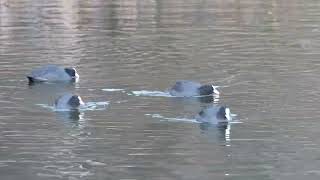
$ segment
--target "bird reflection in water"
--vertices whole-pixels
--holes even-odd
[[[63,121],[64,124],[67,124],[75,127],[79,127],[83,126],[85,120],[84,117],[84,112],[80,112],[79,110],[73,110],[71,111],[56,111],[57,118],[62,121]]]
[[[230,123],[234,120],[232,119],[234,115],[232,115],[229,108],[225,106],[209,105],[198,113],[195,118],[200,123],[199,128],[204,132],[210,130],[210,129],[215,128],[219,134],[218,135],[219,139],[224,141],[228,143],[230,140],[231,125]]]
[[[223,123],[214,124],[206,123],[201,123],[199,124],[199,128],[201,129],[203,134],[208,134],[212,132],[217,132],[217,136],[219,140],[226,143],[226,146],[229,146],[231,141],[231,124],[227,122],[223,122]]]

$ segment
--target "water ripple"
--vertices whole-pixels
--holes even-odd
[[[0,115],[0,155],[1,179],[100,179],[198,179],[297,179],[319,179],[318,167],[319,141],[319,87],[319,5],[318,1],[285,0],[281,1],[246,0],[242,1],[208,0],[201,1],[187,0],[138,1],[134,0],[108,1],[77,1],[53,0],[44,2],[39,0],[0,0]],[[49,63],[76,67],[80,75],[80,82],[75,85],[66,86],[60,85],[28,86],[25,76],[31,69]],[[207,83],[221,84],[222,94],[216,102],[208,101],[195,102],[170,96],[164,89],[178,79],[191,79]],[[201,125],[191,116],[210,103],[228,104],[242,118],[222,127]],[[105,102],[89,102],[81,113],[58,112],[48,103],[53,101],[56,94],[67,90],[87,96],[93,99],[108,99],[112,106]],[[35,108],[35,103],[44,108]],[[239,121],[244,122],[234,126]]]
[[[109,102],[105,101],[103,102],[86,102],[83,107],[79,108],[79,111],[83,112],[84,111],[93,111],[106,110],[106,109],[109,104]],[[51,106],[47,104],[35,104],[37,105],[47,109],[49,109],[53,111],[59,112],[60,111],[70,111],[70,109],[56,109],[55,106]]]

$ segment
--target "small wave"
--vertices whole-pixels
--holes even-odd
[[[107,101],[103,102],[89,102],[85,103],[85,106],[80,108],[80,112],[82,109],[83,111],[90,110],[92,111],[97,110],[105,110],[106,108],[109,104],[109,102]]]
[[[101,162],[90,160],[86,160],[85,162],[90,165],[93,166],[105,166],[106,164]]]
[[[90,111],[101,110],[105,110],[106,108],[109,104],[109,102],[107,101],[103,102],[89,102],[85,103],[82,107],[79,108],[79,111]],[[47,109],[49,109],[53,111],[70,111],[70,109],[62,109],[58,108],[60,109],[55,108],[55,106],[51,106],[47,104],[35,104],[37,105]]]
[[[111,92],[115,92],[119,91],[124,92],[124,89],[117,89],[109,88],[107,89],[102,89],[102,91]]]
[[[140,91],[131,91],[131,93],[127,93],[128,95],[141,96],[145,96],[162,97],[176,97],[181,98],[181,96],[175,96],[171,95],[168,91],[154,91],[142,90]],[[204,95],[206,96],[200,96],[184,97],[187,98],[198,98],[209,97],[213,95]],[[213,96],[215,101],[215,102],[219,101],[219,95],[215,94]]]
[[[53,111],[55,111],[55,107],[53,106],[52,106],[45,104],[37,104],[35,105],[40,106],[44,108],[49,109]]]
[[[153,118],[158,118],[162,120],[163,121],[179,122],[183,122],[194,123],[200,124],[202,123],[198,121],[194,118],[179,118],[181,117],[171,118],[165,117],[159,114],[144,114],[147,116],[151,116]],[[227,123],[233,124],[237,124],[242,123],[242,122],[236,119],[233,119]],[[231,114],[232,117],[236,117],[238,115],[234,114]]]
[[[149,96],[164,97],[174,97],[170,95],[169,92],[157,91],[152,91],[142,90],[140,91],[134,91],[130,92],[133,94],[129,94],[127,95],[143,96]]]
[[[199,123],[196,119],[186,118],[181,118],[177,117],[175,118],[171,118],[165,117],[159,114],[144,114],[147,116],[151,116],[153,118],[157,118],[168,121],[177,122],[185,122],[192,123],[196,123],[200,124]]]

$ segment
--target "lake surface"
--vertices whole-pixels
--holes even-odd
[[[320,83],[319,63],[320,47],[320,2],[316,0],[301,1],[297,0],[213,0],[194,1],[190,0],[129,0],[113,1],[95,0],[91,1],[61,0],[0,0],[0,170],[1,180],[38,180],[42,179],[91,180],[143,180],[208,180],[217,179],[240,180],[301,180],[320,179],[320,105],[319,101]],[[228,106],[238,122],[223,128],[201,125],[191,121],[196,113],[207,106],[208,102],[162,96],[152,96],[154,91],[164,91],[182,78],[220,86],[221,96],[211,103]],[[28,86],[25,76],[32,69],[48,63],[77,67],[81,80],[75,85],[46,85]],[[108,102],[105,108],[94,109],[75,114],[55,112],[45,106],[51,106],[58,95],[65,92],[76,92],[87,102]]]

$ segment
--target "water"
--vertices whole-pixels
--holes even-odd
[[[49,1],[1,0],[0,17],[0,166],[1,180],[23,179],[27,180],[48,179],[88,180],[113,179],[205,180],[220,179],[282,179],[319,179],[320,150],[319,111],[319,46],[320,36],[319,18],[320,2],[313,0],[275,0],[271,1],[253,0],[236,1],[214,0],[195,1],[187,0],[163,0],[81,1],[53,0]],[[194,115],[206,106],[207,102],[196,99],[173,98],[162,94],[178,79],[193,80],[220,86],[221,95],[214,103],[228,106],[241,123],[231,124],[224,128],[206,126],[190,121]],[[76,66],[81,78],[77,85],[28,86],[25,76],[32,69],[48,62],[68,66]],[[52,106],[56,96],[67,91],[79,94],[85,102],[110,102],[103,110],[82,111],[77,114],[58,113],[37,104]]]

